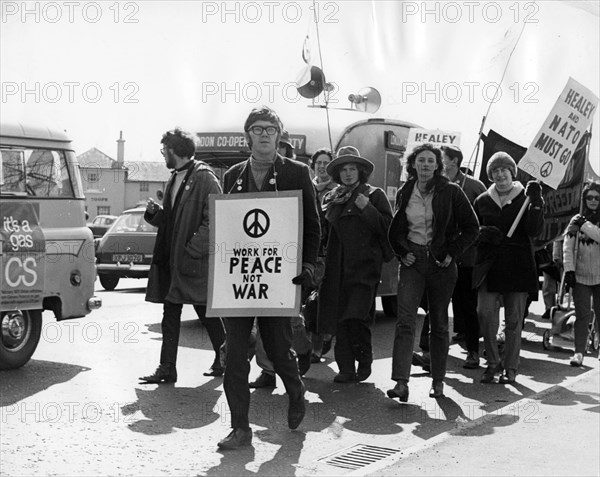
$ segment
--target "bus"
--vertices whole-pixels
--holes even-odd
[[[363,157],[367,158],[375,164],[374,172],[369,179],[369,183],[384,190],[393,208],[397,191],[401,185],[402,161],[407,144],[409,129],[421,127],[415,124],[398,120],[378,118],[372,118],[354,122],[342,129],[333,143],[334,151],[343,146],[355,146]],[[243,132],[197,132],[196,158],[210,164],[221,179],[225,171],[231,166],[248,158],[250,153]],[[314,151],[330,144],[325,128],[317,128],[313,122],[301,130],[289,129],[290,138],[295,147],[296,159],[307,164]],[[381,298],[383,309],[386,315],[396,316],[396,308],[398,261],[394,258],[391,262],[385,263],[383,267],[381,281],[378,288],[378,294]]]
[[[42,312],[49,309],[58,321],[83,317],[102,306],[101,299],[94,296],[94,283],[96,278],[94,245],[92,232],[86,225],[82,179],[71,141],[63,132],[20,124],[0,124],[0,247],[0,370],[19,368],[28,362],[37,347],[42,332]]]

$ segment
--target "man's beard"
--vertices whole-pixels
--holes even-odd
[[[166,167],[169,169],[174,169],[176,164],[175,162],[174,155],[170,153],[171,152],[167,150],[165,153],[167,155],[165,156],[166,162]]]

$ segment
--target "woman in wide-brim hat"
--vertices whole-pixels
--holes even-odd
[[[323,207],[328,226],[328,238],[325,274],[319,295],[318,332],[337,335],[334,353],[339,370],[333,381],[341,383],[366,380],[371,373],[372,355],[371,332],[370,327],[374,311],[374,303],[385,253],[386,259],[387,232],[392,216],[391,206],[383,190],[370,186],[367,181],[374,168],[373,162],[360,156],[359,151],[352,147],[339,149],[337,156],[327,167],[327,172],[338,185],[323,198]]]

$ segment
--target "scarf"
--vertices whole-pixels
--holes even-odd
[[[361,183],[357,181],[356,183],[350,186],[340,185],[324,196],[323,201],[322,208],[324,213],[330,205],[334,205],[345,204],[351,197],[355,190]]]

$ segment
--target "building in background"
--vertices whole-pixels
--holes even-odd
[[[152,197],[156,200],[160,198],[171,173],[165,168],[164,162],[124,161],[124,141],[121,133],[118,143],[116,160],[94,147],[83,153],[77,157],[81,171],[83,187],[86,201],[85,208],[89,215],[89,221],[93,220],[97,215],[119,215],[125,210],[134,207],[139,204],[145,204],[147,198]]]

